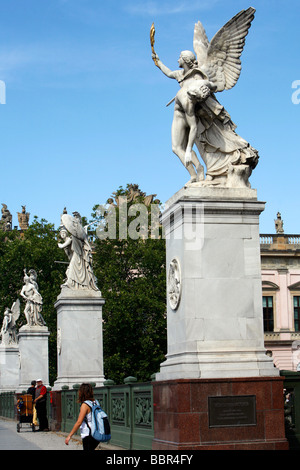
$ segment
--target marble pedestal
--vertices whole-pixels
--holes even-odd
[[[19,383],[19,371],[20,367],[19,350],[19,346],[0,346],[0,392],[17,390]]]
[[[247,189],[195,188],[189,187],[181,190],[170,199],[162,216],[162,223],[165,229],[168,301],[167,314],[168,350],[165,362],[161,364],[156,380],[241,377],[279,376],[279,372],[273,365],[272,359],[267,356],[264,346],[259,228],[259,215],[264,209],[264,203],[257,201],[256,190]]]
[[[168,304],[167,315],[168,353],[153,384],[154,426],[153,450],[259,450],[288,450],[288,444],[285,437],[283,399],[283,379],[266,353],[264,345],[259,229],[259,215],[264,209],[264,203],[257,201],[256,191],[249,189],[193,188],[183,188],[168,202],[162,218],[166,239],[167,292]]]
[[[49,371],[48,342],[50,334],[46,326],[27,326],[27,325],[20,328],[18,336],[20,356],[19,383],[19,391],[27,390],[31,383],[31,381],[41,378],[45,386],[49,387]]]
[[[53,390],[60,390],[62,386],[66,385],[71,387],[75,384],[80,384],[84,382],[94,382],[97,387],[102,386],[105,379],[103,371],[103,351],[102,328],[102,307],[105,302],[100,292],[82,291],[75,291],[65,288],[59,296],[55,305],[57,312],[57,334],[58,364],[58,376],[53,388]]]
[[[181,190],[168,201],[162,217],[166,240],[167,294],[167,320],[168,348],[166,360],[161,366],[153,386],[154,416],[154,432],[153,449],[160,450],[243,450],[288,450],[288,444],[285,438],[283,399],[283,379],[266,353],[264,343],[259,228],[259,215],[264,209],[264,203],[257,201],[256,191],[246,188],[242,189],[189,187]]]

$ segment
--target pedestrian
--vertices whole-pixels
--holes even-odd
[[[31,386],[28,388],[27,393],[27,394],[31,394],[34,401],[35,397],[36,382],[34,379],[31,383]]]
[[[31,383],[31,386],[28,388],[27,393],[28,394],[32,395],[33,410],[33,419],[32,421],[35,426],[37,426],[38,425],[36,407],[34,401],[35,400],[36,382],[34,379]]]
[[[83,450],[90,451],[95,450],[99,442],[93,438],[90,434],[90,429],[92,418],[91,408],[83,401],[88,400],[94,401],[93,390],[92,386],[86,383],[82,383],[79,389],[78,396],[78,402],[81,404],[79,413],[78,418],[75,424],[65,440],[65,444],[68,445],[71,438],[77,431],[80,427],[80,432],[83,446]]]
[[[49,431],[48,427],[47,410],[47,406],[46,408],[47,402],[46,403],[47,397],[47,390],[45,386],[43,384],[42,379],[37,379],[36,382],[35,400],[34,401],[37,413],[37,417],[39,422],[39,431]]]

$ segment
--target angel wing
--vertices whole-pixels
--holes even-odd
[[[17,321],[20,315],[20,301],[18,298],[13,304],[11,308],[12,315],[13,319],[13,323],[14,325]]]
[[[87,239],[87,235],[79,220],[76,218],[68,214],[62,214],[61,216],[61,220],[62,224],[70,233],[70,234],[79,239],[83,241]]]
[[[209,43],[206,33],[200,21],[195,25],[194,34],[194,48],[197,58],[199,67],[217,87],[217,91],[229,90],[237,83],[241,70],[241,62],[240,58],[245,44],[245,40],[254,17],[255,9],[251,7],[246,10],[243,10],[235,16],[219,30]]]

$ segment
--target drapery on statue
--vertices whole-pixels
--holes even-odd
[[[150,32],[150,38],[153,62],[169,78],[176,79],[181,87],[173,101],[175,101],[172,129],[172,150],[179,158],[190,174],[191,178],[188,184],[200,186],[251,187],[248,179],[258,162],[258,152],[247,142],[235,133],[236,127],[226,110],[216,99],[215,93],[231,89],[237,83],[241,70],[241,63],[240,59],[245,43],[245,39],[254,17],[255,9],[251,7],[246,10],[241,11],[219,30],[209,43],[205,31],[200,21],[195,25],[194,34],[194,48],[197,58],[192,51],[182,51],[178,61],[181,70],[172,71],[163,64],[154,50],[154,39],[155,31],[153,23]],[[204,169],[199,161],[196,153],[193,148],[195,144],[206,166],[206,179],[204,175]]]
[[[66,273],[67,278],[62,287],[66,287],[75,290],[81,289],[86,290],[99,291],[93,271],[92,266],[92,251],[88,240],[87,231],[87,227],[82,227],[82,220],[80,214],[77,212],[73,212],[74,217],[65,213],[61,215],[60,235],[63,240],[63,243],[58,243],[59,248],[63,249],[67,255],[69,260],[69,264]]]
[[[0,333],[1,339],[2,337],[1,345],[6,346],[14,346],[18,344],[16,328],[16,323],[20,315],[20,302],[18,298],[12,305],[11,309],[7,308],[5,309],[2,327]]]
[[[43,304],[42,296],[40,294],[38,290],[37,278],[37,274],[35,270],[31,269],[29,272],[29,277],[27,274],[26,269],[24,269],[24,285],[22,289],[20,294],[26,302],[24,312],[27,322],[27,326],[46,326],[45,322],[41,313]]]

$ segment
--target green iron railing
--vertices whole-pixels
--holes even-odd
[[[16,402],[15,397],[15,393],[13,392],[4,392],[0,394],[0,416],[6,418],[10,419],[14,419],[15,417],[15,404]]]
[[[102,407],[109,416],[112,436],[111,443],[126,449],[151,450],[154,435],[153,422],[153,396],[151,383],[137,383],[135,377],[129,377],[124,381],[124,385],[114,385],[111,381],[106,381],[105,386],[94,389],[94,397],[99,400]],[[72,428],[77,418],[79,412],[78,395],[79,384],[72,389],[65,389],[61,391],[61,430],[68,433]]]
[[[129,377],[124,380],[124,384],[120,385],[116,385],[111,381],[107,380],[104,386],[94,388],[94,397],[99,400],[102,407],[108,415],[110,421],[112,438],[110,443],[125,449],[147,450],[151,450],[154,435],[153,422],[153,393],[151,383],[138,383],[134,377]],[[50,428],[64,432],[69,432],[73,427],[79,413],[78,392],[79,384],[70,389],[64,386],[61,391],[55,391],[48,393],[48,416]],[[0,416],[11,419],[17,419],[16,406],[16,396],[14,392],[5,392],[0,394]]]

